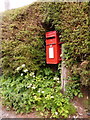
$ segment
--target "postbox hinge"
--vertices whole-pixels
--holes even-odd
[[[63,44],[65,42],[60,42],[57,44]]]
[[[62,61],[62,58],[60,58],[59,61]]]

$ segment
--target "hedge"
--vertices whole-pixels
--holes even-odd
[[[45,33],[46,31],[55,30],[59,31],[60,35],[60,40],[65,43],[64,44],[65,51],[64,52],[64,60],[70,72],[70,76],[71,76],[75,77],[81,81],[82,85],[86,86],[90,85],[89,81],[90,79],[89,75],[90,65],[90,43],[89,38],[90,40],[89,31],[90,22],[89,19],[89,11],[90,7],[89,6],[90,2],[81,2],[77,3],[73,2],[74,3],[70,2],[65,3],[65,2],[58,3],[58,2],[54,3],[54,2],[49,3],[45,2],[46,3],[35,3],[29,6],[22,8],[8,11],[3,14],[2,29],[2,58],[0,59],[2,62],[3,73],[7,75],[8,73],[15,74],[15,69],[21,65],[26,63],[27,68],[31,71],[37,71],[44,67],[46,65],[45,60]]]

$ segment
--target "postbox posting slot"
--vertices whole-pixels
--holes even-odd
[[[45,38],[48,39],[54,39],[56,37],[53,36],[51,37]]]
[[[48,45],[55,45],[57,43],[53,43],[51,44],[45,44]]]

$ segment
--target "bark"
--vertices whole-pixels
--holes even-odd
[[[63,94],[66,90],[65,88],[67,81],[67,73],[68,71],[66,67],[65,68],[65,64],[63,60],[64,52],[63,54],[64,48],[64,44],[62,44],[62,57],[61,70],[61,84]]]

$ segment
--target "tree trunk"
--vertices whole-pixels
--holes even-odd
[[[65,88],[67,81],[67,73],[68,71],[66,67],[65,68],[65,64],[63,60],[64,52],[63,54],[64,48],[64,44],[62,44],[62,57],[61,70],[61,82],[62,92],[65,93],[66,89]]]

